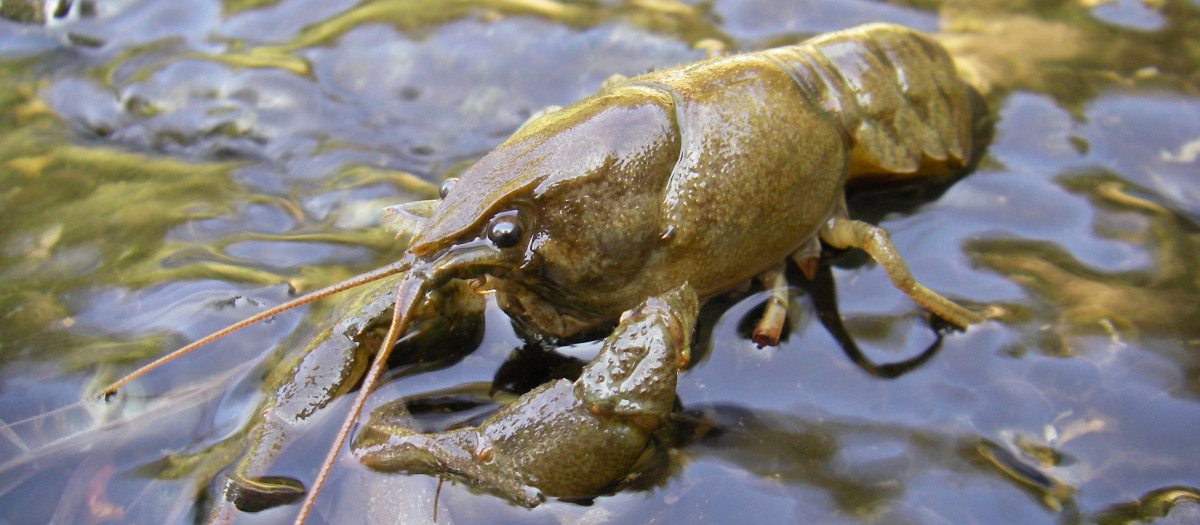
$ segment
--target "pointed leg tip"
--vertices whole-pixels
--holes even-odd
[[[301,500],[305,495],[306,491],[302,482],[293,478],[280,476],[269,476],[257,478],[246,478],[236,475],[227,475],[222,492],[225,500],[231,503],[240,511],[254,513],[281,506],[293,504]]]
[[[980,324],[994,317],[995,312],[991,311],[990,307],[980,310],[970,309],[962,307],[963,313],[952,324],[958,325],[961,330],[966,330],[972,326]]]
[[[814,280],[819,268],[819,257],[810,257],[799,263],[798,266],[807,279],[810,281]]]
[[[943,314],[930,311],[926,315],[929,321],[936,320],[948,327],[958,331],[965,331],[976,325],[981,324],[988,320],[996,318],[996,312],[989,307],[981,311],[971,310],[960,306],[961,311]]]
[[[780,337],[780,333],[768,333],[767,331],[756,329],[752,335],[751,339],[755,342],[759,349],[765,348],[765,347],[778,345]]]
[[[1009,315],[1009,310],[1002,306],[994,304],[987,304],[983,308],[972,311],[980,319],[975,322],[981,322],[989,320],[1000,320]]]

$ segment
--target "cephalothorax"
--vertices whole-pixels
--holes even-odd
[[[617,322],[600,353],[576,382],[559,381],[534,390],[478,427],[431,435],[376,424],[358,438],[354,448],[362,461],[379,469],[460,474],[532,506],[546,496],[587,496],[621,477],[672,409],[677,371],[685,364],[699,302],[756,277],[774,292],[753,338],[761,344],[775,344],[782,330],[786,289],[782,268],[789,257],[810,273],[822,243],[863,249],[881,263],[898,288],[939,316],[962,328],[983,318],[915,283],[881,229],[846,218],[843,189],[849,181],[937,177],[957,172],[969,164],[980,108],[943,48],[927,36],[893,25],[870,25],[819,37],[799,45],[709,60],[606,84],[600,93],[532,120],[463,174],[441,199],[394,207],[394,228],[414,236],[401,262],[301,298],[235,325],[231,330],[297,305],[395,273],[405,272],[396,290],[392,323],[333,451],[337,451],[396,341],[435,292],[465,280],[477,291],[493,290],[502,308],[520,323],[551,337],[568,337]],[[563,475],[556,453],[605,457]],[[540,432],[522,410],[547,414]],[[312,486],[319,487],[334,453]]]

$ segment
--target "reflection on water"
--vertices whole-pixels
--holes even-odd
[[[317,516],[330,522],[429,521],[436,504],[439,522],[720,522],[787,517],[803,522],[1187,522],[1200,516],[1200,329],[1196,323],[1200,292],[1200,79],[1196,56],[1200,5],[1191,0],[945,2],[782,0],[582,2],[544,0],[352,1],[4,1],[0,28],[0,518],[16,523],[191,522],[203,511],[209,480],[238,454],[246,422],[257,414],[267,371],[334,321],[324,304],[255,326],[141,379],[112,404],[92,399],[99,386],[168,350],[257,310],[394,259],[403,246],[377,225],[382,205],[435,196],[438,177],[480,157],[538,109],[589,95],[611,73],[633,74],[702,57],[691,44],[712,37],[738,50],[770,46],[862,22],[889,21],[937,31],[988,95],[996,134],[978,169],[950,186],[851,199],[856,213],[880,221],[923,284],[971,305],[993,305],[1000,318],[967,331],[938,333],[875,265],[854,254],[829,254],[818,282],[793,287],[788,332],[779,348],[757,349],[743,329],[765,298],[755,291],[718,298],[705,309],[694,365],[680,377],[678,422],[662,440],[670,462],[650,469],[628,489],[585,505],[554,501],[531,512],[448,483],[435,504],[436,479],[373,473],[348,460],[338,465]],[[477,411],[511,396],[499,391],[570,373],[579,363],[527,345],[492,305],[475,352],[398,365],[368,409],[400,397],[478,399],[437,418],[441,426],[480,417]],[[270,475],[308,480],[347,404],[339,399],[281,454]],[[248,521],[289,521],[295,508],[283,507],[244,517]],[[584,342],[562,352],[587,360],[597,347]]]

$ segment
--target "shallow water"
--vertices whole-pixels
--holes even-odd
[[[208,482],[237,449],[239,433],[258,408],[266,370],[332,320],[328,304],[306,308],[254,326],[138,380],[111,406],[91,400],[102,386],[154,357],[267,306],[395,259],[403,248],[378,226],[381,206],[433,196],[435,181],[484,155],[540,107],[581,99],[613,73],[631,75],[703,57],[691,44],[712,37],[737,50],[759,49],[866,22],[885,21],[946,33],[945,43],[976,72],[996,120],[993,139],[979,168],[947,187],[858,195],[851,212],[885,227],[920,282],[970,305],[995,304],[1002,317],[964,332],[940,332],[861,254],[829,254],[815,283],[796,278],[786,338],[778,348],[757,349],[745,332],[765,296],[754,290],[717,299],[705,309],[696,361],[679,379],[682,412],[665,469],[642,485],[583,504],[553,501],[530,512],[453,482],[442,487],[437,522],[729,522],[737,520],[837,523],[1186,523],[1200,520],[1200,281],[1195,262],[1200,255],[1200,2],[1180,0],[1037,2],[712,1],[568,2],[501,0],[433,2],[126,0],[100,3],[77,1],[61,16],[0,24],[0,485],[0,520],[13,523],[192,522],[203,515]],[[473,353],[450,356],[425,369],[398,372],[370,398],[368,410],[401,396],[476,395],[491,385],[529,382],[527,369],[579,367],[527,349],[501,367],[524,344],[493,304]],[[315,519],[342,523],[432,519],[435,478],[373,474],[345,455],[317,506]],[[272,474],[309,480],[349,401],[341,399],[316,418],[276,464]],[[239,517],[246,523],[289,522],[295,505]],[[586,342],[562,351],[586,360],[597,346]],[[480,417],[476,409],[463,409],[434,426]]]

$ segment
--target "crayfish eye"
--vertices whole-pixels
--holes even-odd
[[[445,199],[449,194],[458,182],[458,178],[448,178],[443,182],[439,188],[439,195],[441,199]]]
[[[497,248],[508,248],[517,245],[520,241],[522,237],[522,227],[516,216],[507,215],[494,218],[488,228],[488,238]]]

